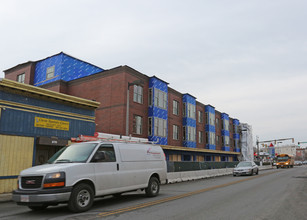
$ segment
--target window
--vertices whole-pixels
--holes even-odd
[[[143,103],[143,87],[138,85],[134,85],[133,101],[141,104]]]
[[[220,140],[219,142],[220,137],[217,135],[216,136],[216,145],[219,145]]]
[[[204,132],[200,131],[198,133],[198,141],[199,143],[203,143],[203,133]]]
[[[209,125],[213,125],[214,127],[215,123],[215,114],[211,113],[212,112],[207,112],[206,118],[207,116],[207,122]]]
[[[21,73],[23,74],[19,74],[17,77],[17,82],[21,83],[25,83],[25,73]]]
[[[229,127],[229,131],[232,132],[233,132],[233,127],[230,123]]]
[[[183,128],[183,140],[187,141],[196,142],[196,129],[195,127],[185,126]]]
[[[137,115],[134,115],[133,126],[133,133],[138,134],[142,134],[142,117]]]
[[[224,120],[225,128],[225,130],[229,130],[229,120]]]
[[[155,88],[154,94],[155,106],[163,109],[167,109],[167,93]]]
[[[202,111],[198,111],[198,121],[199,123],[203,123],[203,116]]]
[[[216,125],[214,126],[219,127],[219,119],[217,118],[215,119],[215,123]]]
[[[153,103],[152,100],[153,102],[152,97],[153,99],[152,94],[152,88],[149,89],[149,93],[148,98],[149,96],[148,100],[149,106],[152,106]]]
[[[225,136],[225,146],[227,146],[228,148],[229,144],[229,136]]]
[[[187,117],[191,118],[196,119],[196,108],[195,108],[196,106],[190,103],[183,103],[183,117]]]
[[[234,124],[233,127],[233,129],[234,133],[238,133],[238,126]]]
[[[195,108],[196,106],[190,103],[188,103],[188,117],[191,118],[195,119],[196,117],[196,109]]]
[[[92,159],[91,162],[116,162],[116,158],[113,145],[109,144],[104,144],[99,147]]]
[[[166,120],[160,118],[156,118],[155,116],[154,121],[154,134],[155,136],[166,137],[167,125]]]
[[[197,128],[193,127],[188,126],[188,141],[196,142],[196,129]]]
[[[173,114],[175,115],[179,115],[179,102],[175,100],[173,100]]]
[[[179,140],[179,126],[175,125],[173,125],[173,139],[175,140]]]
[[[148,119],[148,136],[152,136],[152,119],[150,116]]]
[[[55,70],[55,66],[50,66],[52,67],[48,67],[46,73],[46,79],[49,79],[54,77]]]
[[[215,133],[211,132],[207,132],[206,135],[206,143],[211,145],[215,145],[215,140],[216,138]]]

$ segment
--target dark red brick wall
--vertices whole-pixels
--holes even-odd
[[[20,66],[17,66],[13,68],[6,71],[5,72],[5,78],[8,79],[15,81],[17,81],[17,76],[23,73],[25,73],[25,84],[28,84],[33,85],[34,77],[35,68],[35,64],[33,63],[28,63]]]
[[[216,150],[222,150],[222,132],[221,134],[222,126],[221,113],[217,111],[215,111],[215,118],[218,119],[218,124],[216,123],[215,122],[216,136],[219,136],[219,143],[216,142]]]
[[[168,145],[175,146],[183,146],[183,139],[182,141],[183,135],[182,136],[183,131],[182,124],[183,124],[182,117],[182,107],[183,109],[182,102],[182,94],[181,94],[174,90],[169,88],[168,93]],[[179,140],[174,140],[173,137],[173,125],[175,125],[179,126]],[[179,102],[179,115],[174,115],[173,112],[173,100],[175,100]]]
[[[206,142],[205,122],[205,106],[202,104],[198,102],[196,104],[196,138],[197,148],[205,148]],[[199,131],[202,131],[203,135],[203,143],[199,143]],[[198,117],[198,112],[201,111],[202,113],[202,117],[203,119],[202,123],[200,123]]]
[[[126,68],[120,68],[115,71],[99,73],[86,78],[73,81],[68,84],[67,93],[70,95],[97,101],[101,103],[99,107],[96,111],[96,131],[114,134],[120,134],[125,135],[126,127],[126,106],[128,82],[132,82],[140,78],[124,70]],[[145,83],[143,89],[143,104],[133,102],[133,86],[130,87],[130,94],[129,129],[129,133],[136,137],[141,137],[148,138],[148,80],[143,79]],[[133,134],[133,115],[138,115],[143,117],[143,124],[142,135]]]
[[[39,87],[43,88],[53,91],[61,93],[67,94],[67,83],[63,81],[59,81],[61,80],[57,81],[51,83],[45,84]]]

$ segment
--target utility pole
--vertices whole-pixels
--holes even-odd
[[[257,155],[259,160],[260,160],[260,156],[259,145],[259,138],[257,135],[256,137],[257,141],[256,139],[257,149]]]

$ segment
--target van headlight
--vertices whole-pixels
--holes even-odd
[[[63,172],[54,172],[56,173],[52,173],[46,174],[43,186],[45,188],[51,188],[64,187],[65,185],[65,173]]]

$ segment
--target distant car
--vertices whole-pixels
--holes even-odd
[[[295,161],[294,164],[295,166],[299,166],[303,165],[302,161]]]
[[[233,172],[233,176],[242,175],[253,175],[255,173],[257,176],[259,172],[259,169],[257,165],[252,161],[242,161],[234,168]]]
[[[302,162],[303,165],[307,165],[307,160],[306,160]]]

